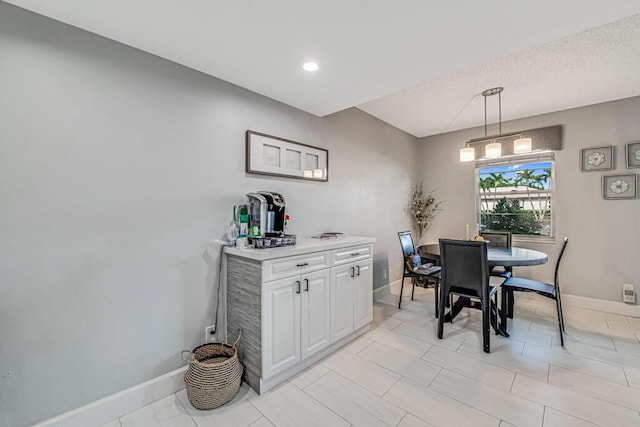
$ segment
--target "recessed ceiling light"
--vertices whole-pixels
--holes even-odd
[[[319,68],[318,64],[314,62],[307,62],[303,64],[302,68],[306,71],[310,72],[317,71]]]

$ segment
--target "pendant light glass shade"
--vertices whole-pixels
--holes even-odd
[[[532,139],[530,138],[519,138],[514,141],[514,153],[516,154],[520,154],[527,153],[532,151]]]
[[[466,147],[461,149],[460,150],[460,162],[466,162],[475,160],[475,149],[471,147]]]
[[[485,148],[485,156],[489,158],[493,158],[500,157],[502,153],[501,152],[501,144],[499,143],[494,142],[494,143],[487,144]]]

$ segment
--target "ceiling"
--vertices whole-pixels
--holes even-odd
[[[320,1],[298,0],[163,0],[7,0],[13,4],[184,65],[322,117],[353,106],[415,136],[422,137],[484,124],[483,89],[502,85],[502,121],[640,95],[640,0],[538,0],[532,3],[501,0],[401,0],[328,0]],[[487,109],[489,122],[497,122],[497,97],[490,97]],[[316,60],[321,68],[312,74],[300,68],[308,60]]]

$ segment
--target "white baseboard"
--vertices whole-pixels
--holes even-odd
[[[638,305],[627,304],[620,302],[594,299],[580,296],[562,294],[562,302],[564,306],[570,306],[582,308],[609,313],[626,316],[636,317],[640,317],[640,306]]]
[[[74,409],[52,418],[42,421],[32,427],[76,427],[99,426],[121,416],[125,415],[179,391],[185,387],[184,376],[188,366],[185,366],[143,383]]]
[[[626,316],[636,317],[640,317],[640,305],[636,305],[606,300],[602,300],[579,296],[563,294],[562,299],[563,305],[582,308],[609,313]],[[387,285],[381,287],[374,290],[374,301],[378,300],[392,293],[399,293],[400,285],[401,280],[397,280]],[[523,296],[527,296],[527,293],[519,293]]]

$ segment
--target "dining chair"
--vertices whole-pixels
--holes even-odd
[[[496,249],[510,249],[512,245],[512,233],[507,231],[491,231],[489,232],[480,232],[480,236],[489,243],[487,243],[489,248]],[[499,277],[505,279],[507,279],[512,276],[512,267],[494,266],[496,267],[490,267],[490,275],[494,277]]]
[[[561,344],[564,348],[564,338],[563,334],[565,331],[559,282],[559,269],[561,260],[568,242],[568,237],[565,237],[555,266],[554,283],[552,284],[530,279],[512,277],[506,280],[501,286],[502,291],[501,300],[501,326],[506,332],[507,326],[507,317],[513,318],[513,314],[514,292],[533,292],[556,301],[556,306]]]
[[[401,306],[404,282],[406,278],[411,278],[412,288],[411,300],[414,299],[415,288],[416,282],[420,279],[424,280],[427,287],[430,282],[434,284],[435,300],[435,305],[436,317],[438,314],[438,297],[440,277],[440,272],[441,268],[437,266],[433,266],[429,263],[425,264],[417,253],[410,231],[403,231],[398,233],[399,238],[403,254],[403,263],[404,267],[398,306],[399,310]]]
[[[485,232],[480,232],[480,236],[488,241],[488,247],[493,248],[510,248],[512,245],[512,233],[508,231],[483,231]]]
[[[464,306],[481,309],[482,315],[483,351],[490,353],[490,325],[492,317],[495,322],[494,328],[498,331],[497,300],[497,288],[489,285],[489,268],[487,254],[487,242],[441,239],[439,241],[442,271],[438,323],[438,338],[442,340],[445,317],[445,303],[452,294],[460,297],[449,311],[449,316],[452,321],[455,316],[454,307],[460,303],[460,298],[479,300],[481,304],[469,304]]]

